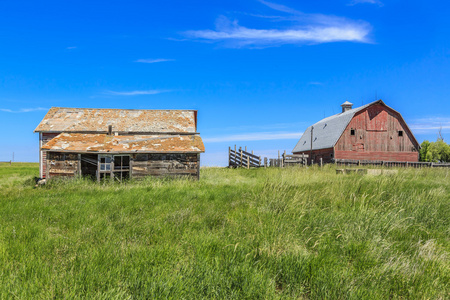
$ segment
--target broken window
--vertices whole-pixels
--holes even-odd
[[[401,137],[403,136],[403,131],[399,130],[401,131],[398,131],[398,136]]]
[[[350,135],[353,136],[355,136],[355,129],[351,129],[350,131]]]

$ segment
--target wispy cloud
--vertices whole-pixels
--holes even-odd
[[[16,110],[1,108],[0,107],[0,111],[10,113],[24,113],[36,111],[44,111],[48,110],[48,108],[38,107],[36,108],[24,108]]]
[[[225,136],[211,137],[204,137],[203,140],[206,143],[235,142],[242,141],[256,141],[273,140],[296,139],[300,139],[302,132],[258,132],[256,133],[248,133],[232,135]]]
[[[161,58],[157,59],[139,59],[134,62],[143,63],[149,63],[149,64],[153,63],[166,62],[175,61],[175,59],[166,59]]]
[[[438,133],[438,131],[442,128],[443,133],[444,132],[450,132],[450,118],[442,117],[431,117],[427,118],[423,118],[414,120],[410,123],[409,127],[416,133]]]
[[[147,95],[153,95],[168,92],[170,92],[170,90],[135,90],[133,91],[107,91],[104,93],[108,95],[123,96],[128,96]]]
[[[323,83],[322,82],[312,81],[313,82],[308,82],[308,85],[323,85]]]
[[[264,47],[281,45],[286,44],[314,44],[334,42],[360,42],[365,43],[369,42],[368,36],[371,30],[371,26],[367,22],[350,20],[342,17],[331,16],[320,14],[307,14],[280,4],[260,0],[259,2],[271,9],[285,13],[290,16],[284,20],[292,23],[283,29],[272,28],[262,29],[251,28],[239,25],[237,20],[231,20],[224,16],[220,16],[216,21],[216,30],[192,30],[184,32],[187,37],[200,40],[214,42],[223,42],[226,46],[237,47],[244,47],[249,46]]]
[[[69,46],[71,47],[66,47],[67,50],[72,50],[78,48],[75,46]]]
[[[365,3],[370,4],[375,4],[381,6],[385,5],[380,1],[378,0],[353,0],[347,5],[353,6],[353,5]]]
[[[274,10],[275,10],[291,14],[302,14],[302,12],[296,10],[288,7],[284,5],[279,4],[266,1],[262,0],[257,1],[268,7]]]

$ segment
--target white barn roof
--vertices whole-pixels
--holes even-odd
[[[356,113],[374,104],[379,103],[391,109],[381,100],[377,100],[375,101],[357,108],[353,109],[325,118],[306,129],[306,130],[292,152],[294,153],[307,151],[311,150],[311,130],[313,126],[312,150],[325,149],[334,147],[347,126]]]

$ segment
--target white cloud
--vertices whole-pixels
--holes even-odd
[[[381,1],[377,0],[353,0],[348,4],[352,6],[353,6],[353,5],[365,3],[372,4],[376,4],[380,6],[383,6],[384,5]]]
[[[215,137],[204,137],[203,140],[206,143],[235,142],[242,141],[255,141],[272,140],[295,139],[299,139],[304,132],[260,132],[256,133],[248,133],[232,135]]]
[[[175,61],[175,59],[165,59],[162,58],[158,59],[139,59],[134,62],[143,63],[153,63],[164,62]]]
[[[146,95],[153,95],[168,92],[170,92],[170,90],[135,90],[133,91],[121,91],[123,92],[115,91],[106,91],[105,94],[119,96],[127,96]]]
[[[49,109],[47,108],[38,107],[36,108],[23,108],[18,110],[14,110],[8,109],[0,108],[0,111],[4,112],[13,113],[24,113],[36,111],[45,111]]]
[[[442,132],[450,132],[450,118],[440,117],[431,117],[429,118],[425,118],[417,119],[412,121],[409,126],[411,130],[412,130],[416,133],[438,133],[439,130],[442,129]]]
[[[66,47],[67,50],[72,50],[78,48],[75,46],[69,46],[71,47]]]
[[[224,16],[220,16],[216,21],[216,30],[194,30],[186,31],[184,34],[190,38],[214,42],[223,42],[226,46],[236,47],[255,46],[259,47],[270,46],[274,46],[286,44],[314,44],[334,42],[360,42],[365,43],[369,42],[368,36],[371,30],[371,26],[367,22],[350,20],[345,18],[320,14],[307,14],[282,5],[260,0],[259,2],[272,9],[289,14],[289,18],[284,19],[290,21],[290,25],[281,29],[274,28],[262,29],[251,28],[239,25],[237,21],[232,21]]]

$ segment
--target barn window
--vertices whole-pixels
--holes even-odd
[[[399,130],[401,131],[398,131],[398,136],[401,137],[403,136],[403,131]]]
[[[355,136],[355,129],[351,129],[350,131],[350,135],[353,136]]]

